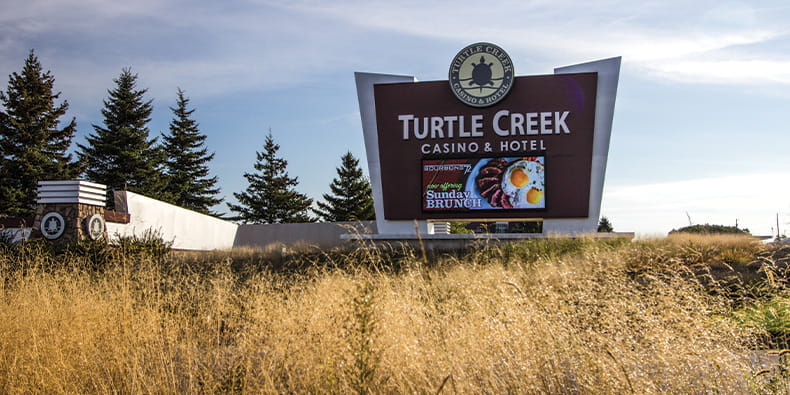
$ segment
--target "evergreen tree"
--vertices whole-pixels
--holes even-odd
[[[317,202],[318,208],[312,210],[326,221],[331,222],[371,220],[375,219],[371,187],[370,183],[364,176],[358,160],[353,156],[351,152],[347,152],[342,158],[341,167],[337,168],[338,178],[334,178],[330,186],[332,194],[323,194],[323,198],[326,202]]]
[[[245,223],[273,223],[314,222],[313,218],[309,217],[309,209],[313,201],[305,195],[298,193],[293,189],[298,183],[297,177],[290,178],[286,171],[287,161],[276,156],[279,146],[274,141],[270,130],[266,138],[263,152],[256,152],[257,160],[254,166],[256,173],[245,173],[244,177],[250,182],[245,192],[233,194],[241,205],[227,204],[230,210],[240,214],[232,219]]]
[[[169,125],[170,135],[163,135],[163,148],[167,157],[165,165],[168,182],[165,192],[168,199],[176,205],[196,211],[209,214],[210,207],[222,201],[215,196],[220,190],[216,187],[217,177],[208,177],[209,169],[206,163],[213,159],[214,153],[209,154],[204,145],[206,136],[199,132],[198,125],[191,117],[195,110],[187,108],[190,100],[184,96],[184,92],[179,88],[177,92],[177,99],[176,108],[170,108],[174,116]]]
[[[606,216],[600,218],[597,230],[599,232],[609,232],[607,233],[613,232],[613,228],[611,223],[610,222]]]
[[[92,181],[107,185],[111,189],[126,189],[152,198],[167,200],[163,190],[167,182],[163,170],[164,155],[155,138],[149,140],[149,131],[147,127],[153,109],[151,100],[145,101],[143,97],[147,89],[136,90],[137,75],[126,67],[115,81],[116,88],[108,91],[110,97],[104,101],[103,120],[104,127],[93,125],[95,133],[86,138],[88,145],[78,145],[81,150],[78,154],[87,166],[85,174]]]
[[[59,128],[59,119],[64,116],[68,108],[68,104],[65,100],[60,104],[55,103],[61,92],[53,93],[54,78],[49,71],[43,73],[41,65],[33,50],[31,50],[20,73],[15,72],[10,75],[7,92],[0,92],[0,101],[4,109],[0,111],[0,215],[17,216],[33,216],[36,198],[37,182],[45,180],[63,180],[75,178],[79,175],[78,163],[72,162],[71,154],[66,154],[76,129],[76,123],[73,118],[64,128]]]

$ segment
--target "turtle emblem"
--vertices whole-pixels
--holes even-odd
[[[494,105],[504,98],[513,86],[514,76],[513,64],[509,56],[502,48],[490,43],[481,42],[469,45],[458,53],[451,63],[449,73],[449,84],[454,95],[464,104],[475,107],[486,107]]]
[[[47,239],[52,240],[59,238],[64,232],[65,228],[65,222],[64,217],[60,214],[56,212],[49,212],[43,216],[41,220],[40,231],[43,236]]]
[[[473,68],[471,81],[468,82],[470,86],[474,85],[478,85],[481,93],[483,90],[483,86],[488,85],[494,85],[494,81],[492,79],[492,67],[494,64],[493,62],[486,64],[484,56],[481,56],[478,64],[471,63],[471,65]]]
[[[95,214],[85,219],[84,223],[87,236],[92,240],[96,240],[102,237],[104,233],[105,227],[105,221],[103,217],[99,214]]]
[[[51,233],[56,233],[62,225],[56,218],[50,218],[46,223],[45,228],[46,232]]]

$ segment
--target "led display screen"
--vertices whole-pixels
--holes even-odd
[[[422,211],[427,212],[461,212],[479,210],[540,210],[546,208],[546,165],[545,154],[528,154],[519,156],[472,158],[422,159]]]

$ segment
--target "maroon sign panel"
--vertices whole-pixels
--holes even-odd
[[[389,84],[379,84],[374,87],[385,220],[448,219],[586,218],[588,214],[597,73],[517,77],[508,96],[495,106],[483,108],[465,106],[453,96],[447,81]]]

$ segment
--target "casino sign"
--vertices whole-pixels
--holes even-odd
[[[434,221],[465,220],[544,220],[544,231],[581,232],[595,231],[598,220],[620,62],[620,57],[554,69],[554,74],[516,76],[510,56],[496,44],[479,42],[464,47],[451,59],[447,81],[417,82],[414,77],[384,74],[356,73],[357,88],[379,232],[408,232],[414,220]]]

